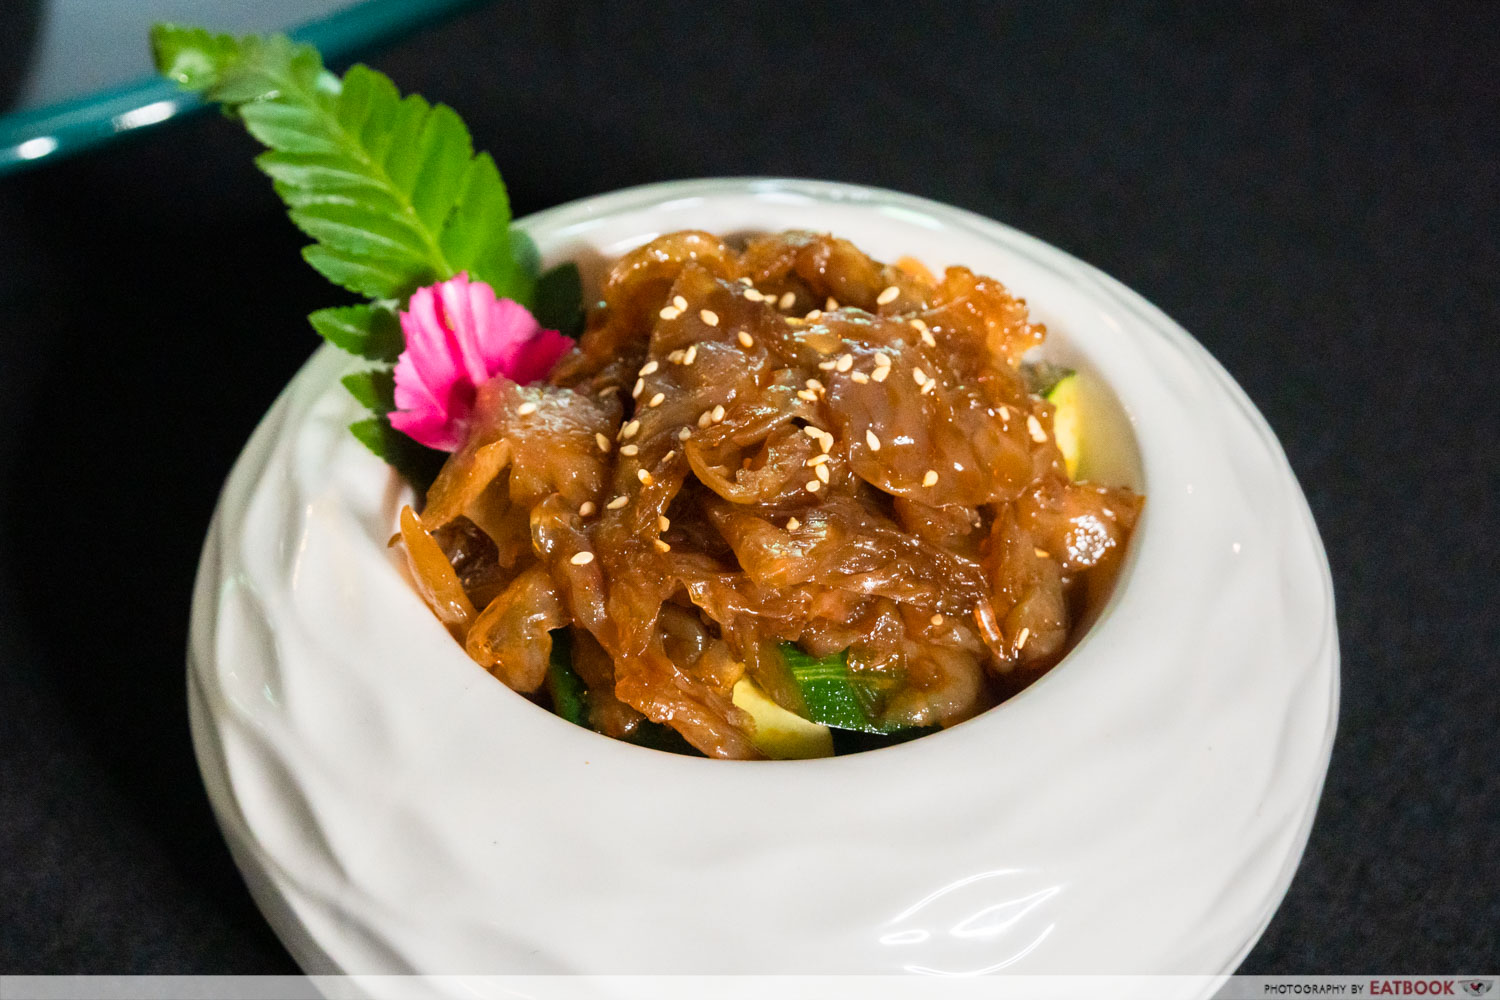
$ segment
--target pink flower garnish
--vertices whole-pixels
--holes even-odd
[[[392,426],[425,446],[451,452],[462,446],[478,387],[499,374],[523,384],[544,378],[573,342],[557,331],[544,329],[524,306],[510,299],[497,299],[492,287],[462,273],[452,279],[415,291],[400,318],[406,346],[394,369],[396,411],[389,414]]]

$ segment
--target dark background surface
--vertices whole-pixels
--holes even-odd
[[[869,183],[932,197],[1000,219],[1094,263],[1162,306],[1225,364],[1277,430],[1314,510],[1333,566],[1344,665],[1341,726],[1317,824],[1291,891],[1243,973],[1480,972],[1500,957],[1497,870],[1500,566],[1496,510],[1500,289],[1500,3],[1257,6],[1253,12],[1161,5],[786,8],[740,5],[708,23],[686,4],[652,15],[606,3],[484,8],[368,56],[403,87],[455,105],[504,170],[518,214],[640,182],[708,175],[796,175]],[[317,342],[301,317],[342,298],[298,259],[300,239],[250,160],[254,147],[236,126],[206,114],[0,184],[0,972],[275,973],[293,967],[249,899],[214,826],[192,759],[183,700],[183,656],[191,579],[216,492],[253,425]]]

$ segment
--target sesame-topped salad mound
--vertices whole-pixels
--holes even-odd
[[[1142,502],[1132,491],[1073,482],[1079,451],[1078,375],[1021,363],[1045,334],[1001,283],[956,266],[937,279],[914,261],[882,266],[842,239],[804,232],[761,236],[735,246],[703,231],[666,234],[615,262],[585,318],[579,270],[568,261],[542,273],[536,247],[512,222],[501,175],[452,109],[398,92],[391,80],[363,65],[334,76],[313,49],[278,35],[236,37],[158,24],[151,41],[162,74],[220,104],[269,149],[255,160],[312,243],[302,253],[312,267],[360,301],[318,310],[308,319],[328,342],[360,359],[342,383],[368,412],[350,431],[412,484],[419,500],[400,511],[399,541],[418,592],[472,658],[507,685],[578,725],[644,745],[723,758],[814,757],[877,747],[964,721],[1021,689],[1060,659],[1084,614],[1106,594]]]
[[[1045,335],[1003,285],[956,266],[937,281],[917,265],[881,266],[844,240],[802,232],[762,236],[738,250],[706,232],[663,235],[615,263],[580,340],[543,382],[526,387],[500,375],[480,385],[465,438],[428,491],[422,513],[404,512],[401,537],[420,588],[472,658],[508,685],[609,736],[632,739],[648,722],[666,725],[704,755],[733,758],[832,752],[831,727],[884,735],[953,725],[987,709],[1056,662],[1088,597],[1116,566],[1141,502],[1131,491],[1074,483],[1052,435],[1053,405],[1029,391],[1020,358]]]

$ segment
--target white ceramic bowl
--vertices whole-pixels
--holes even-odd
[[[659,184],[572,203],[524,220],[547,261],[581,259],[586,271],[659,234],[686,227],[721,232],[813,228],[845,236],[881,260],[911,254],[935,267],[960,262],[1006,281],[1050,328],[1048,353],[1093,372],[1114,391],[1096,398],[1092,431],[1116,437],[1109,477],[1135,482],[1149,496],[1120,585],[1102,617],[1060,666],[1018,697],[955,729],[875,753],[816,761],[726,762],[673,756],[609,740],[567,723],[518,697],[469,661],[411,589],[388,543],[403,494],[386,469],[345,431],[355,407],[337,383],[346,359],[325,347],[294,378],[252,437],[228,480],[206,543],[193,604],[188,683],[195,743],[210,799],[255,898],[298,962],[311,973],[553,974],[1230,973],[1255,941],[1287,888],[1310,829],[1337,718],[1337,654],[1329,573],[1309,511],[1277,442],[1247,399],[1197,342],[1137,295],[1068,255],[997,223],[922,199],[835,183],[733,179]]]

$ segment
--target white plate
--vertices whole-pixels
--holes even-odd
[[[660,184],[576,202],[524,221],[548,261],[582,259],[586,272],[657,234],[685,227],[721,232],[815,228],[847,237],[879,259],[911,254],[936,267],[958,262],[1006,281],[1050,328],[1049,352],[1093,372],[1114,391],[1097,397],[1094,425],[1119,439],[1112,476],[1136,480],[1149,497],[1120,585],[1102,618],[1062,664],[1026,692],[970,723],[893,749],[812,762],[727,762],[678,757],[611,741],[571,725],[520,698],[471,663],[412,591],[387,543],[402,496],[386,469],[345,431],[357,410],[337,383],[346,359],[326,347],[295,377],[257,430],[230,476],[207,540],[193,605],[188,675],[195,745],[214,809],[256,899],[295,958],[311,973],[547,974],[1230,973],[1253,944],[1287,888],[1308,834],[1332,744],[1337,702],[1337,652],[1329,571],[1304,498],[1271,431],[1227,375],[1188,335],[1137,295],[1060,251],[994,222],[925,200],[871,189],[804,181],[729,179]]]

